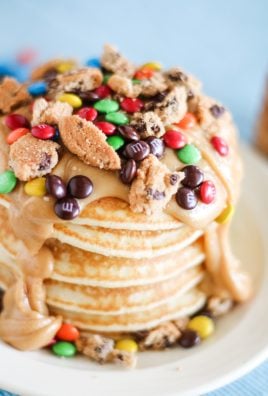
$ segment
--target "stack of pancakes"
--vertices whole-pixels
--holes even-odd
[[[87,205],[79,217],[71,222],[63,222],[55,224],[53,237],[45,243],[51,248],[54,258],[54,269],[51,277],[45,281],[47,301],[50,313],[61,314],[65,321],[70,321],[81,329],[96,332],[133,332],[152,328],[165,321],[189,315],[197,311],[204,305],[206,297],[197,287],[203,278],[204,272],[202,265],[205,258],[202,236],[203,232],[189,227],[164,213],[150,217],[130,211],[128,203],[117,198],[107,197],[95,201]],[[8,216],[8,196],[0,198],[0,285],[5,289],[14,282],[14,277],[22,276],[15,257],[20,251],[22,242],[15,237],[9,225]]]

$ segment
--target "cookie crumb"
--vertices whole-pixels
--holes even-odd
[[[33,70],[31,74],[31,80],[34,81],[45,79],[48,77],[52,76],[56,77],[57,73],[58,75],[57,68],[58,66],[63,63],[73,64],[74,68],[76,66],[76,62],[74,60],[68,59],[53,59],[49,61],[40,65]]]
[[[44,123],[54,125],[59,123],[60,118],[71,115],[73,110],[72,106],[67,103],[58,101],[54,102],[47,102],[44,98],[40,98],[35,101],[33,107],[32,126],[39,125],[37,124]]]
[[[64,92],[85,92],[93,90],[101,85],[103,78],[101,71],[97,68],[93,68],[87,67],[89,68],[84,68],[76,69],[66,73],[57,75],[50,85],[50,94],[58,94]]]
[[[137,172],[137,176],[130,187],[129,198],[131,210],[137,213],[144,213],[148,215],[155,214],[163,209],[171,199],[172,195],[176,193],[180,181],[184,177],[182,172],[178,173],[170,172],[166,165],[160,162],[155,156],[150,154],[148,157],[143,160],[140,167]],[[178,175],[176,182],[174,183],[171,177],[172,173]]]
[[[104,68],[114,73],[127,77],[132,77],[135,71],[135,69],[134,65],[118,52],[116,48],[109,44],[105,44],[103,53],[101,57],[101,63]]]
[[[114,342],[112,339],[108,338],[95,334],[89,334],[86,336],[81,336],[75,343],[78,351],[95,361],[99,362],[101,364],[111,360],[111,354],[114,349]]]
[[[207,309],[212,312],[211,313],[213,317],[217,317],[221,316],[225,314],[231,310],[233,306],[233,301],[229,298],[222,298],[215,296],[213,296],[209,298],[207,304]]]
[[[173,88],[165,97],[161,102],[156,105],[155,109],[155,113],[159,116],[162,121],[164,125],[168,125],[174,122],[179,122],[184,116],[187,111],[187,96],[185,87],[181,86]]]
[[[21,84],[12,78],[6,77],[1,81],[0,86],[0,113],[5,114],[9,113],[19,107],[27,104],[30,102],[31,98],[25,86]]]
[[[180,330],[171,322],[167,322],[150,331],[143,340],[139,342],[139,347],[142,351],[150,349],[153,350],[162,350],[172,346],[176,344],[181,335]]]
[[[147,97],[151,97],[156,95],[166,90],[168,86],[167,85],[165,79],[162,74],[163,73],[154,73],[154,75],[149,79],[142,80],[140,84],[141,90],[141,94]]]
[[[227,123],[227,124],[231,122],[231,117],[229,112],[225,110],[225,111],[222,110],[223,108],[221,104],[215,102],[215,100],[207,96],[201,95],[203,96],[197,96],[194,101],[194,112],[197,119],[202,128],[207,132],[211,134],[216,133],[221,131],[223,125]]]
[[[142,90],[140,85],[138,84],[133,84],[132,80],[130,78],[126,77],[117,74],[113,74],[109,79],[107,84],[111,89],[120,95],[122,95],[131,98],[135,98],[140,95],[141,91]]]
[[[136,113],[133,118],[131,122],[131,124],[143,139],[144,138],[151,136],[155,136],[159,138],[165,134],[165,129],[163,124],[159,116],[152,111],[148,111],[150,112],[140,113]]]
[[[27,181],[37,177],[43,176],[51,172],[58,162],[59,158],[58,151],[60,147],[57,143],[49,140],[42,140],[35,138],[29,133],[22,137],[10,146],[9,159],[9,165],[13,170],[17,178],[22,181]]]
[[[126,368],[131,369],[135,368],[137,364],[137,354],[135,353],[124,351],[114,349],[111,354],[110,356],[110,360],[114,363]]]
[[[120,162],[120,158],[114,149],[106,142],[105,135],[91,122],[81,118],[76,115],[61,118],[59,122],[59,128],[61,137],[64,144],[71,152],[79,157],[84,163],[97,167],[101,169],[112,170],[120,169],[121,164]]]
[[[185,330],[189,321],[189,317],[181,317],[183,318],[178,318],[180,319],[173,320],[174,325],[181,331]]]

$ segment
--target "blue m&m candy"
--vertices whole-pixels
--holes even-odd
[[[86,66],[90,67],[94,67],[99,68],[101,67],[100,60],[97,58],[91,58],[86,61]]]
[[[28,86],[28,91],[32,96],[36,96],[43,95],[47,92],[47,85],[45,81],[38,81],[33,83]]]

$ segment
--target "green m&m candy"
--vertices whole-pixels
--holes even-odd
[[[194,164],[198,162],[201,158],[201,154],[197,147],[192,144],[186,144],[183,148],[177,151],[177,155],[179,159],[182,163],[189,164]]]
[[[103,99],[98,101],[94,104],[94,108],[98,111],[102,113],[106,113],[106,114],[110,113],[115,112],[119,109],[119,105],[118,102],[111,99]]]
[[[0,193],[3,194],[7,194],[11,192],[15,187],[17,182],[17,179],[13,171],[9,170],[8,170],[0,174]]]
[[[121,112],[111,112],[113,113],[106,114],[105,119],[107,121],[117,125],[124,125],[128,123],[129,121],[128,117],[123,113]]]
[[[76,346],[72,343],[71,342],[59,341],[60,342],[56,342],[52,347],[52,350],[55,355],[62,357],[71,357],[75,355],[77,351],[77,350]]]
[[[107,84],[109,79],[110,79],[110,78],[112,74],[105,74],[103,78],[103,84]]]
[[[125,142],[123,138],[120,136],[115,135],[113,136],[109,136],[106,141],[114,150],[117,150],[123,146]]]

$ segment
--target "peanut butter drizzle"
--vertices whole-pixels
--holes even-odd
[[[45,290],[43,284],[43,280],[50,277],[53,270],[53,258],[52,254],[48,248],[42,247],[36,256],[30,256],[27,250],[21,254],[20,258],[17,259],[24,276],[20,279],[6,291],[4,298],[4,309],[0,317],[0,336],[4,341],[21,350],[32,350],[40,348],[48,344],[52,339],[60,327],[62,321],[61,317],[56,317],[50,316],[45,303]]]
[[[12,201],[9,211],[11,225],[17,237],[25,243],[27,260],[19,260],[25,279],[19,280],[7,291],[4,302],[4,309],[0,321],[0,336],[7,342],[19,349],[35,349],[46,345],[55,334],[61,323],[61,318],[50,317],[47,312],[43,282],[44,278],[49,278],[53,271],[53,258],[43,246],[44,242],[53,235],[53,225],[61,221],[54,213],[53,208],[54,200],[49,197],[40,198],[25,196],[22,185],[10,194]],[[217,294],[227,293],[236,301],[244,301],[249,297],[251,290],[249,278],[238,269],[237,260],[232,256],[228,240],[228,227],[212,223],[205,231],[204,235],[206,260],[206,268],[216,286],[209,289]],[[195,228],[205,228],[222,210],[228,201],[235,200],[241,173],[240,167],[233,168],[232,180],[233,191],[229,184],[230,180],[209,153],[208,142],[193,135],[194,142],[198,141],[197,146],[202,147],[203,159],[199,165],[210,177],[216,185],[217,195],[215,202],[209,205],[199,205],[192,211],[185,211],[177,205],[174,198],[170,202],[165,211],[177,219]],[[87,165],[71,154],[66,152],[53,173],[59,175],[67,182],[72,176],[81,174],[90,178],[93,182],[94,190],[90,197],[80,201],[81,210],[91,202],[104,197],[116,197],[128,202],[128,186],[122,184],[115,172],[101,170]],[[162,161],[172,170],[179,170],[185,166],[177,161],[173,150],[167,149]],[[235,157],[234,161],[239,161],[237,154],[233,153]],[[28,265],[24,264],[28,259]]]

